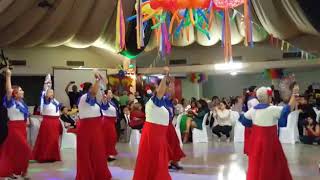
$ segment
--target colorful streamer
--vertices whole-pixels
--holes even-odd
[[[120,51],[124,50],[125,48],[125,33],[126,33],[125,29],[125,25],[123,11],[123,7],[122,0],[118,0],[117,9],[116,27],[116,49]]]

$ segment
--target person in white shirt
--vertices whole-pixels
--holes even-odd
[[[90,82],[84,83],[83,92],[84,93],[80,98],[78,106],[79,108],[79,123],[77,133],[77,167],[76,180],[111,180],[112,177],[107,164],[106,160],[106,155],[104,135],[102,127],[102,120],[100,104],[98,104],[96,96],[99,92],[100,81],[102,80],[101,74],[95,73],[95,77],[96,79],[93,85]]]
[[[273,179],[280,180],[293,180],[289,170],[287,160],[283,151],[278,135],[278,127],[286,127],[288,114],[295,106],[295,96],[292,94],[289,104],[283,107],[270,105],[272,100],[272,88],[262,87],[257,90],[257,97],[260,103],[252,108],[240,117],[240,122],[247,127],[251,127],[252,130],[249,142],[250,146],[248,157],[248,163],[247,180],[269,180],[271,175]]]
[[[117,154],[116,146],[117,140],[117,133],[116,128],[115,128],[119,110],[118,108],[112,100],[113,96],[112,90],[111,89],[107,90],[106,90],[103,96],[101,107],[103,116],[102,122],[103,120],[103,130],[105,138],[106,154],[108,157],[108,161],[112,161],[116,160],[115,157]]]
[[[27,120],[29,114],[27,105],[23,102],[24,92],[21,87],[17,86],[11,86],[11,72],[8,68],[6,71],[6,95],[3,104],[7,111],[9,119],[8,123],[8,134],[6,138],[1,146],[0,157],[0,178],[4,178],[8,177],[12,179],[17,179],[17,176],[22,176],[23,179],[30,179],[26,177],[27,174],[28,164],[31,157],[31,150],[28,144],[27,139],[27,134],[26,130]]]
[[[60,138],[62,131],[62,126],[59,118],[60,116],[60,109],[61,105],[55,98],[53,89],[50,88],[52,84],[50,75],[47,75],[44,85],[41,97],[40,108],[40,112],[43,118],[40,127],[39,131],[33,151],[33,157],[37,162],[42,163],[50,162],[61,161],[60,148]]]
[[[219,143],[222,136],[223,135],[225,135],[227,138],[227,142],[230,142],[230,133],[232,129],[231,112],[231,110],[227,109],[227,104],[225,101],[221,101],[219,105],[219,107],[216,107],[213,113],[213,115],[215,119],[214,126],[212,130],[213,133],[218,136]]]

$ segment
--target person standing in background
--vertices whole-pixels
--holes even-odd
[[[80,99],[81,94],[82,93],[78,92],[78,88],[75,84],[75,81],[72,81],[68,83],[65,89],[66,94],[68,95],[70,104],[70,108],[75,107],[73,106],[78,104],[79,97]],[[69,88],[72,84],[72,91],[69,91]]]

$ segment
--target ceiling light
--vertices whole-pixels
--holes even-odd
[[[241,63],[233,62],[229,62],[231,63],[216,64],[214,66],[215,70],[221,70],[219,71],[226,70],[238,70],[243,68],[243,64]]]
[[[235,76],[239,73],[237,72],[231,72],[230,75]]]

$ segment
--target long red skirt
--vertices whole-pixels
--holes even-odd
[[[244,154],[249,155],[250,143],[251,129],[252,128],[249,128],[245,127],[244,138]]]
[[[8,177],[14,174],[17,175],[26,175],[28,167],[29,164],[28,164],[32,154],[31,155],[31,150],[28,144],[27,139],[26,125],[25,121],[9,121],[8,124],[8,136],[7,136],[5,141],[4,142],[0,147],[1,151],[0,152],[0,177]]]
[[[107,161],[105,154],[104,135],[102,129],[102,120],[101,116],[96,118],[88,118],[79,120],[81,124],[77,126],[77,171],[76,180],[111,180],[111,174],[108,168]]]
[[[167,126],[160,125],[148,122],[145,122],[142,132],[136,164],[134,173],[133,180],[172,180],[168,170],[168,153],[167,130]]]
[[[251,143],[249,153],[249,162],[247,176],[247,180],[270,180],[268,179],[277,180],[293,180],[289,170],[287,160],[284,153],[280,142],[278,138],[277,130],[277,126],[267,127],[254,126],[252,128],[250,143]]]
[[[169,123],[168,128],[167,136],[168,146],[169,160],[172,161],[177,162],[179,161],[186,156],[182,150],[180,146],[180,142],[177,135],[174,127],[172,123]]]
[[[104,116],[103,119],[103,130],[106,149],[106,155],[108,156],[113,155],[111,156],[116,156],[117,154],[116,148],[117,138],[117,134],[115,126],[116,121],[116,117],[110,117]]]
[[[43,116],[43,120],[41,123],[39,131],[35,145],[33,151],[33,158],[40,163],[50,162],[61,161],[60,148],[60,136],[62,132],[62,127],[60,122],[59,117],[51,116]]]

